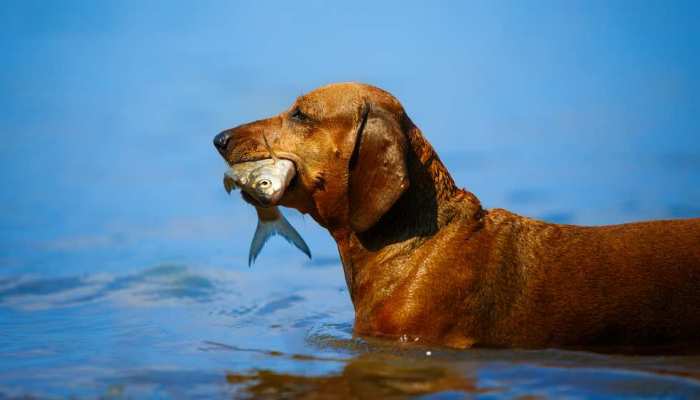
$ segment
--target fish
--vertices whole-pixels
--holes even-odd
[[[268,239],[277,234],[281,236],[300,250],[310,258],[312,258],[310,250],[302,237],[288,221],[275,204],[282,198],[286,189],[296,173],[294,165],[290,160],[274,158],[234,164],[224,175],[224,187],[229,194],[233,189],[240,188],[244,194],[252,197],[259,206],[255,205],[258,221],[257,227],[249,249],[248,265],[252,266]]]
[[[254,236],[250,246],[248,264],[252,265],[265,244],[269,238],[277,234],[281,236],[300,250],[310,259],[312,258],[310,250],[302,237],[282,214],[277,206],[267,208],[255,207],[258,217],[258,222]]]

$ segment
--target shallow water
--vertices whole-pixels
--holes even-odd
[[[455,351],[352,337],[353,312],[334,242],[310,218],[284,211],[312,249],[312,261],[280,239],[272,239],[252,268],[247,268],[247,251],[255,226],[255,212],[236,195],[226,196],[221,181],[225,166],[210,142],[219,130],[281,111],[299,94],[331,81],[361,80],[381,86],[396,94],[448,166],[456,181],[475,193],[486,207],[503,207],[528,216],[561,223],[594,224],[700,216],[699,65],[697,7],[638,5],[634,8],[571,2],[522,7],[491,2],[426,3],[354,2],[344,4],[277,2],[5,2],[0,17],[0,49],[3,55],[0,84],[0,397],[157,398],[348,398],[700,398],[700,355],[621,355],[549,349]]]
[[[252,268],[246,267],[247,247],[255,226],[255,213],[236,194],[229,198],[212,175],[212,196],[221,202],[215,215],[195,216],[155,224],[136,218],[105,225],[91,234],[22,242],[18,231],[5,234],[19,243],[6,252],[0,285],[0,391],[4,397],[31,395],[42,397],[148,397],[171,398],[225,396],[257,398],[299,397],[322,398],[399,398],[421,396],[428,398],[571,397],[700,397],[700,355],[616,355],[564,350],[489,350],[455,351],[352,336],[353,312],[334,245],[314,221],[287,210],[287,215],[311,245],[315,257],[310,261],[281,239],[272,239]],[[599,196],[618,206],[609,218],[626,219],[630,199],[616,199],[578,188],[549,190],[522,187],[504,192],[504,206],[557,222],[576,222],[587,217],[586,203]],[[489,162],[489,154],[454,156],[448,153],[445,161],[459,181],[495,178],[502,173]],[[673,164],[652,164],[637,184],[675,173]],[[677,208],[661,204],[661,211],[672,217]],[[606,163],[623,165],[636,160],[620,158]],[[515,177],[505,174],[500,179],[509,181]]]
[[[4,280],[2,288],[0,386],[3,396],[30,394],[42,397],[88,396],[93,397],[204,397],[228,395],[252,398],[290,396],[387,398],[426,395],[436,398],[541,396],[546,397],[589,397],[613,395],[617,397],[695,397],[700,395],[700,358],[696,356],[641,356],[607,355],[578,351],[544,350],[540,351],[496,350],[455,351],[352,337],[352,312],[337,265],[298,265],[288,266],[257,265],[250,270],[172,265],[151,266],[130,274],[38,278],[26,277]]]

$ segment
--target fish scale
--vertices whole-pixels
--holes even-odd
[[[281,236],[311,258],[310,249],[301,236],[284,216],[275,204],[282,198],[286,189],[296,173],[293,162],[287,160],[274,158],[234,164],[224,175],[224,186],[228,193],[235,188],[239,188],[263,206],[255,206],[258,217],[258,224],[250,246],[248,264],[252,265],[269,238],[277,234]]]

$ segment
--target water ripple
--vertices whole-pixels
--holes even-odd
[[[181,265],[160,265],[135,274],[121,276],[99,275],[83,277],[65,277],[43,278],[25,277],[4,280],[0,286],[0,306],[27,309],[45,309],[64,306],[73,306],[108,299],[122,300],[128,303],[155,303],[173,301],[209,302],[214,299],[223,283],[219,282],[213,277],[193,272]]]

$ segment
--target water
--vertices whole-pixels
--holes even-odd
[[[6,254],[0,288],[0,391],[4,397],[31,395],[42,397],[148,397],[169,398],[229,396],[257,398],[289,396],[396,398],[423,396],[447,399],[469,397],[490,398],[526,396],[558,397],[700,397],[700,355],[617,355],[561,350],[490,350],[456,351],[352,337],[353,312],[333,243],[313,221],[288,210],[289,218],[311,245],[315,258],[310,261],[281,239],[271,241],[252,268],[246,267],[247,248],[255,226],[255,213],[236,195],[228,197],[219,183],[220,167],[207,184],[221,205],[216,211],[200,210],[202,216],[176,219],[157,227],[138,218],[111,223],[94,234],[35,241]],[[515,188],[502,193],[507,207],[531,210],[530,214],[559,222],[576,222],[585,217],[588,203],[600,196],[620,220],[628,215],[632,199],[583,190],[579,187],[539,189],[516,183],[518,177],[502,173],[501,168],[515,172],[518,158],[510,159],[511,168],[494,166],[496,155],[463,154],[445,159],[460,183],[474,179],[503,179]],[[651,165],[638,184],[676,173],[675,165]],[[635,162],[618,158],[607,163],[623,165]],[[660,204],[670,217],[677,208]],[[538,169],[551,163],[543,159]],[[120,190],[109,195],[120,197]]]
[[[330,8],[322,3],[249,5],[209,2],[200,5],[148,2],[56,3],[8,2],[2,14],[0,88],[0,351],[0,398],[28,396],[52,398],[194,398],[199,397],[424,398],[687,398],[700,397],[700,356],[691,354],[628,355],[551,349],[453,351],[352,336],[353,312],[334,242],[309,218],[284,210],[314,252],[312,261],[282,240],[271,240],[251,269],[247,267],[247,249],[255,228],[255,212],[236,195],[226,196],[220,181],[225,167],[210,142],[221,129],[281,111],[299,94],[327,82],[353,79],[374,83],[395,93],[438,151],[459,184],[474,192],[487,207],[504,207],[525,215],[559,223],[596,224],[700,216],[699,63],[697,12],[692,6],[638,7],[633,15],[625,8],[579,5],[518,8],[487,3],[419,5],[346,5]]]

